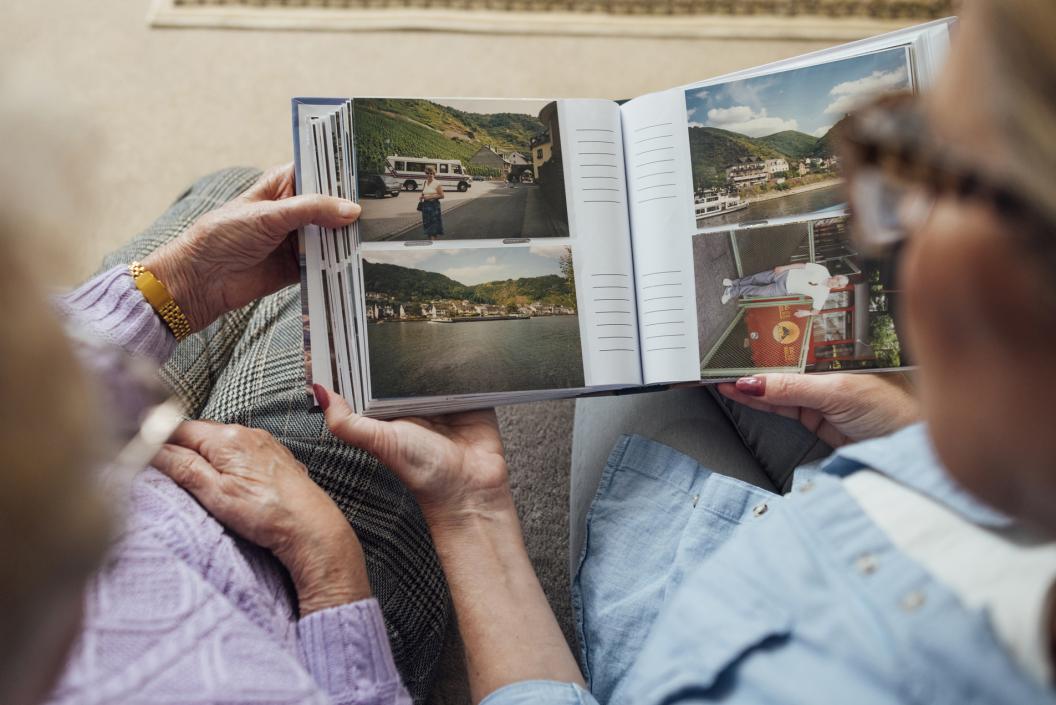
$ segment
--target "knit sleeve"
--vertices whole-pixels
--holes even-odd
[[[305,664],[321,689],[328,694],[336,705],[409,705],[411,700],[402,684],[394,663],[379,604],[375,598],[364,600],[316,612],[301,619],[298,624],[299,642]]]
[[[72,325],[98,338],[118,346],[130,353],[151,359],[159,365],[167,360],[175,347],[175,338],[138,289],[126,267],[118,266],[95,277],[76,289],[53,298],[53,305]]]

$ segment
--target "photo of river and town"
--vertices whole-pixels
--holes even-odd
[[[372,397],[376,399],[576,388],[584,385],[583,365],[571,248],[562,244],[437,250],[374,251],[364,254],[363,266]]]
[[[840,177],[836,135],[840,124],[851,111],[879,95],[913,89],[910,49],[902,46],[861,56],[685,91],[694,193],[694,218],[698,230],[789,216],[800,216],[836,207],[846,200]]]

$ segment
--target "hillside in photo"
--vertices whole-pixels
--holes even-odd
[[[469,159],[482,147],[490,147],[501,153],[516,151],[527,154],[531,139],[545,132],[544,126],[535,116],[515,113],[480,114],[467,112],[420,99],[355,99],[353,103],[353,128],[359,169],[364,172],[378,172],[383,170],[385,157],[392,154],[443,159],[458,159],[468,166]]]
[[[710,188],[723,186],[726,182],[726,168],[745,158],[771,159],[785,158],[791,166],[806,158],[825,158],[833,155],[833,141],[831,137],[836,126],[819,138],[798,131],[788,130],[757,138],[718,128],[693,126],[688,129],[694,186],[698,188]]]
[[[441,299],[468,300],[475,303],[501,305],[525,305],[537,301],[547,304],[575,307],[574,285],[566,278],[554,274],[481,283],[476,285],[466,285],[439,273],[384,263],[373,263],[364,259],[363,266],[365,291],[384,295],[405,303],[421,303]]]

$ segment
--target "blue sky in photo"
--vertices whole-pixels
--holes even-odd
[[[439,250],[435,251],[416,248],[396,251],[372,251],[363,253],[364,260],[373,263],[384,263],[439,273],[465,285],[473,285],[494,281],[541,276],[553,274],[560,275],[560,259],[567,247],[558,245],[527,247],[477,248]]]
[[[867,55],[686,91],[687,112],[690,126],[716,127],[753,137],[760,137],[787,130],[793,130],[820,137],[845,115],[871,97],[882,93],[908,89],[911,85],[907,49],[903,46]]]

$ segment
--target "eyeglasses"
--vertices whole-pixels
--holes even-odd
[[[118,346],[103,341],[83,330],[68,329],[67,333],[81,349],[85,349],[84,359],[91,361],[92,373],[118,382],[106,386],[113,403],[120,407],[114,416],[119,422],[113,429],[116,453],[109,463],[104,478],[107,482],[125,485],[148,464],[185,418],[185,413],[182,403],[165,389],[158,377],[156,367],[128,353]],[[123,418],[128,413],[134,413],[134,418]]]
[[[878,256],[888,254],[910,234],[925,224],[937,200],[947,196],[985,201],[1004,219],[1021,224],[1015,231],[1024,235],[1024,242],[1034,249],[1042,249],[1056,262],[1053,233],[1056,227],[1050,216],[1012,187],[973,165],[973,160],[933,135],[919,100],[911,93],[884,97],[850,117],[841,128],[840,147],[848,184],[848,193],[852,215],[852,236],[867,255]]]

